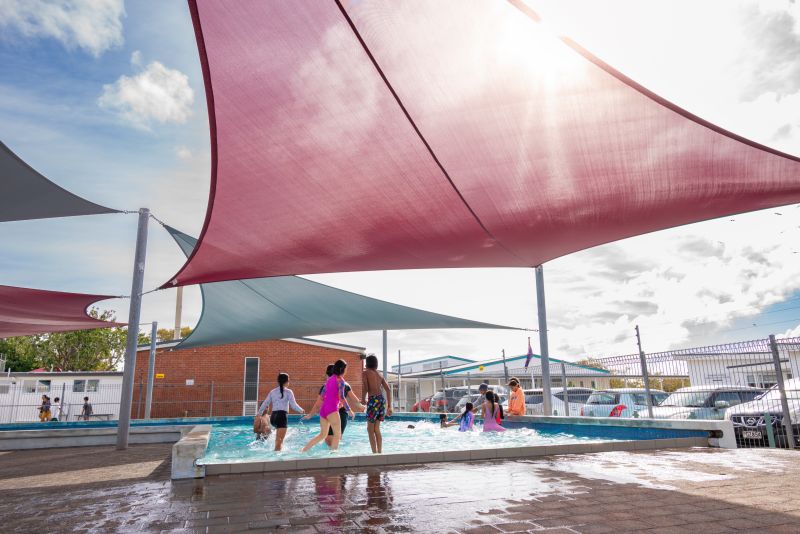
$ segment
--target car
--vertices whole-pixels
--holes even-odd
[[[741,446],[766,446],[769,442],[769,433],[767,427],[767,413],[769,415],[774,441],[780,446],[786,446],[786,427],[782,424],[784,416],[780,391],[777,384],[755,400],[732,407],[726,411],[724,418],[732,421],[737,442]],[[797,442],[800,437],[800,378],[793,378],[785,381],[785,388],[790,417]]]
[[[617,417],[626,418],[633,417],[636,412],[647,409],[646,392],[644,388],[612,388],[593,392],[580,410],[580,416],[597,417]],[[652,406],[657,406],[668,397],[667,393],[660,390],[650,389]]]
[[[461,398],[453,409],[454,413],[462,413],[466,408],[466,403],[471,402],[475,406],[479,405],[483,403],[484,395],[473,393],[474,394],[465,395]],[[498,395],[500,399],[500,403],[503,407],[504,412],[508,410],[507,403],[508,399],[506,394],[502,393]]]
[[[653,407],[653,417],[659,419],[723,419],[727,409],[745,402],[750,402],[763,393],[763,389],[753,387],[739,386],[700,385],[677,389],[658,405]],[[637,412],[633,416],[648,417],[648,412],[646,408]]]
[[[470,393],[477,391],[477,386],[470,387],[468,386],[462,386],[458,387],[451,387],[438,391],[431,399],[430,412],[453,413],[456,409],[456,407],[461,398]]]
[[[430,412],[431,400],[432,396],[429,396],[422,399],[413,405],[411,409],[412,412]]]
[[[564,387],[551,388],[551,401],[552,415],[565,415],[576,416],[580,415],[580,410],[586,403],[594,390],[590,388],[574,387],[566,387],[566,399],[569,405],[568,414],[565,405],[565,400]],[[544,414],[543,395],[543,389],[536,389],[534,390],[525,390],[526,408],[526,414]]]

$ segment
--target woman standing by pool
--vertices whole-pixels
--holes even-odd
[[[495,400],[496,396],[492,390],[486,392],[484,404],[483,405],[483,415],[484,421],[483,432],[490,432],[494,431],[499,432],[504,432],[506,429],[501,426],[498,422],[500,414],[499,406]]]
[[[280,373],[277,378],[278,387],[272,390],[260,407],[258,412],[257,417],[262,417],[271,404],[270,424],[276,427],[275,451],[280,451],[282,447],[282,443],[287,432],[288,420],[288,407],[300,413],[305,413],[304,409],[296,403],[293,391],[285,386],[289,383],[289,375],[286,373]]]
[[[333,428],[334,435],[330,445],[332,451],[337,450],[341,437],[341,421],[339,413],[339,405],[344,399],[344,388],[345,382],[343,378],[348,364],[341,359],[334,362],[333,373],[327,380],[324,387],[324,395],[319,414],[320,420],[320,433],[309,441],[300,452],[306,452],[314,446],[325,439],[328,433],[329,428]]]

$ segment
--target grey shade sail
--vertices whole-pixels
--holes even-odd
[[[489,329],[512,329],[516,328],[484,323],[429,312],[367,297],[294,276],[281,276],[200,284],[203,301],[203,310],[199,321],[194,330],[178,347],[186,348],[270,339],[276,339],[375,330],[472,328]],[[188,257],[198,240],[166,225],[165,227]]]
[[[52,182],[28,165],[4,144],[0,141],[0,222],[109,213],[118,213],[119,211],[90,202],[68,191]]]

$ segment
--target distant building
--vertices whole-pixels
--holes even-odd
[[[161,342],[157,344],[154,387],[151,418],[174,417],[225,416],[253,415],[270,390],[277,386],[276,380],[279,372],[290,373],[290,387],[294,392],[299,404],[307,410],[311,409],[323,384],[326,366],[340,358],[348,363],[346,379],[357,395],[361,394],[361,356],[366,348],[306,338],[279,339],[182,349],[175,349],[178,341]],[[149,351],[149,346],[138,346],[132,413],[133,418],[144,418]]]
[[[475,363],[475,360],[456,356],[446,355],[402,364],[402,370],[398,364],[391,367],[391,372],[405,374],[422,372],[427,371],[438,371],[440,367],[444,369],[469,363]]]
[[[476,387],[485,381],[497,389],[505,391],[506,377],[518,376],[524,389],[542,387],[540,356],[534,354],[527,370],[524,366],[527,355],[502,358],[497,358],[481,361],[470,360],[454,356],[442,356],[452,362],[464,359],[460,364],[441,368],[437,367],[406,373],[396,373],[396,365],[389,378],[392,384],[395,403],[400,409],[409,408],[422,398],[429,397],[444,387],[469,386]],[[568,386],[593,388],[598,389],[610,387],[611,372],[551,357],[550,362],[551,386],[558,387],[562,386],[561,367],[563,363]],[[422,360],[423,365],[438,361],[439,357]],[[401,365],[404,370],[415,363],[410,363]]]
[[[119,404],[122,380],[122,372],[37,372],[7,373],[0,378],[0,423],[32,422],[39,420],[39,409],[42,395],[48,395],[52,401],[57,397],[61,399],[64,412],[63,421],[76,421],[81,412],[84,397],[89,397],[95,419],[117,419],[119,415]]]
[[[710,385],[708,386],[733,385],[755,387],[768,389],[777,383],[777,374],[773,357],[771,352],[732,352],[722,352],[714,353],[685,351],[673,357],[677,360],[684,361],[687,367],[690,384],[693,386]],[[785,380],[800,376],[800,343],[777,340],[780,349],[782,374]]]

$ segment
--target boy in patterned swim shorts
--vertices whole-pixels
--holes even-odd
[[[380,430],[380,424],[386,416],[391,416],[393,412],[391,407],[392,403],[391,389],[381,375],[377,372],[378,360],[376,356],[370,354],[366,359],[366,368],[363,373],[363,382],[366,393],[366,404],[367,430],[371,448],[373,453],[382,453],[382,436]],[[386,399],[381,391],[381,387],[386,393]]]

